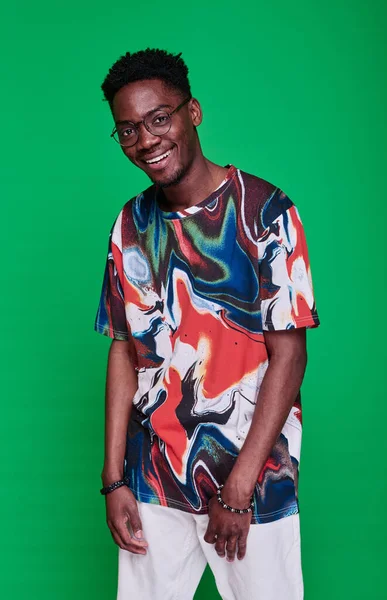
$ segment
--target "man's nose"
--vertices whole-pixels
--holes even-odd
[[[152,147],[158,144],[162,139],[158,136],[154,135],[148,131],[143,123],[140,123],[138,131],[138,138],[136,146],[138,150],[147,150]]]

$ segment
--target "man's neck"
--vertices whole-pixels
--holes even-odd
[[[199,203],[209,196],[223,181],[228,170],[209,161],[202,156],[200,161],[194,164],[189,171],[178,184],[163,189],[164,200],[160,206],[162,210],[175,212],[186,209]]]

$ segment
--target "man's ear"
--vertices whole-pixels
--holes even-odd
[[[188,106],[192,122],[194,126],[195,127],[199,126],[202,122],[202,111],[199,101],[194,98],[192,98],[189,102]]]

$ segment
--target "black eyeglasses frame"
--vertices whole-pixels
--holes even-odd
[[[147,117],[140,121],[136,123],[128,121],[128,125],[133,126],[137,133],[136,138],[134,142],[130,144],[123,144],[118,140],[114,137],[117,132],[117,127],[115,127],[110,135],[117,143],[123,147],[132,147],[137,143],[139,135],[139,126],[143,124],[147,131],[153,135],[159,136],[164,135],[169,132],[172,124],[172,120],[171,117],[186,104],[191,100],[192,96],[189,96],[181,103],[174,109],[171,112],[163,111],[168,116],[170,120],[169,122],[169,126],[168,130],[159,135],[155,134],[150,130],[145,121],[146,121]]]

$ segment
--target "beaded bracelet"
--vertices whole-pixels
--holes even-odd
[[[129,485],[129,480],[128,476],[123,478],[125,479],[114,482],[108,486],[104,487],[100,490],[101,495],[106,495],[119,488],[125,485]]]
[[[221,490],[224,486],[222,485],[218,487],[217,494],[217,499],[219,503],[223,508],[228,510],[233,513],[241,514],[245,514],[251,512],[254,506],[254,496],[251,497],[251,499],[249,507],[244,509],[240,509],[231,507],[231,506],[224,502],[221,496]]]

